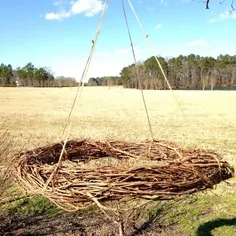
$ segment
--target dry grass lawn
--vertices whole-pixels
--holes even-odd
[[[179,107],[170,91],[144,91],[145,96],[155,138],[174,141],[186,147],[193,147],[214,149],[224,155],[224,158],[236,167],[236,112],[235,108],[236,100],[236,91],[173,91],[180,105]],[[66,123],[75,94],[77,88],[0,88],[0,124],[4,122],[3,129],[8,131],[11,136],[17,143],[18,148],[24,146],[27,150],[38,146],[61,141],[63,128]],[[70,134],[70,138],[114,139],[130,141],[147,139],[151,138],[140,91],[136,90],[126,89],[119,87],[85,87],[79,99],[72,116],[73,124]],[[234,199],[235,178],[231,182],[232,186],[228,187],[222,184],[215,193],[220,194],[220,198],[228,201],[218,203],[214,206],[219,216],[228,217],[236,213],[232,208],[235,208],[236,203]],[[209,197],[207,201],[214,198]]]
[[[194,146],[208,148],[213,148],[221,151],[236,152],[236,137],[235,133],[236,129],[236,113],[235,109],[236,99],[236,93],[232,91],[175,91],[175,96],[179,102],[180,108],[169,91],[144,91],[152,125],[154,135],[156,139],[166,139],[178,142],[186,146]],[[120,88],[94,87],[85,87],[82,92],[72,117],[73,123],[72,129],[70,133],[71,138],[90,137],[96,139],[120,139],[125,140],[150,139],[150,133],[140,91]],[[23,143],[27,141],[27,148],[29,148],[50,142],[56,142],[61,140],[63,128],[66,122],[76,90],[76,88],[0,88],[0,122],[5,121],[4,127],[16,138]]]

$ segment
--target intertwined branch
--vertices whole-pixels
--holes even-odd
[[[207,9],[211,8],[209,7],[211,0],[204,0],[204,2],[206,5],[206,9]],[[235,0],[231,0],[231,11],[229,12],[231,12],[235,10],[234,1]],[[225,0],[224,0],[218,2],[221,4],[225,2]]]
[[[47,181],[56,167],[63,145],[59,143],[51,146],[42,147],[29,151],[20,154],[15,157],[15,172],[18,182],[23,188],[31,193],[43,194],[53,202],[62,208],[69,211],[73,211],[90,205],[94,202],[103,202],[121,199],[125,197],[132,198],[159,199],[171,199],[181,195],[189,194],[211,188],[216,184],[233,176],[234,170],[229,164],[221,159],[218,154],[210,150],[192,149],[181,149],[176,144],[168,142],[158,142],[148,141],[140,143],[131,143],[116,141],[108,142],[104,142],[88,140],[72,140],[67,143],[66,150],[63,159],[54,175],[52,180],[48,185],[45,191],[43,191]]]

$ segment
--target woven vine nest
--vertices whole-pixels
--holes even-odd
[[[96,201],[105,203],[107,201],[118,200],[126,197],[131,198],[159,199],[163,200],[172,199],[178,196],[189,194],[211,188],[216,184],[233,176],[234,170],[227,162],[222,160],[218,154],[213,151],[197,149],[182,149],[175,144],[165,141],[147,141],[140,143],[130,143],[117,141],[107,142],[88,140],[72,140],[66,143],[65,151],[60,162],[58,163],[62,148],[62,144],[58,143],[53,145],[37,148],[31,151],[24,152],[16,156],[14,164],[16,176],[19,184],[28,192],[35,194],[43,194],[50,200],[60,207],[66,210],[71,211],[86,207]]]

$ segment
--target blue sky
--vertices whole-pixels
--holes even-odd
[[[79,79],[87,59],[91,44],[104,4],[105,0],[1,0],[0,11],[0,63],[11,64],[15,67],[22,66],[31,61],[35,66],[48,66],[56,76],[62,75],[75,77]],[[231,0],[226,0],[223,4],[219,4],[217,0],[211,0],[210,10],[206,10],[202,1],[196,0],[130,0],[134,7],[145,30],[149,35],[149,40],[154,47],[156,55],[167,57],[185,55],[192,53],[215,57],[221,54],[236,55],[236,11],[229,13]],[[120,0],[110,0],[88,76],[118,75],[123,67],[133,63],[129,39],[127,33]],[[153,55],[139,26],[128,4],[128,0],[124,0],[138,61],[142,61]]]

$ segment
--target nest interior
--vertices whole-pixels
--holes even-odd
[[[42,147],[16,155],[14,165],[17,182],[27,191],[31,193],[43,194],[50,200],[60,207],[66,210],[71,211],[86,207],[94,202],[95,199],[100,202],[118,200],[125,197],[132,198],[159,199],[164,200],[172,199],[178,196],[192,193],[210,188],[224,180],[231,178],[234,173],[234,169],[215,152],[210,150],[194,149],[183,149],[179,147],[174,143],[163,141],[148,141],[137,143],[130,143],[118,141],[113,141],[107,142],[88,140],[72,140],[66,143],[65,151],[60,162],[59,159],[62,149],[62,143]],[[53,177],[48,184],[49,177]]]

